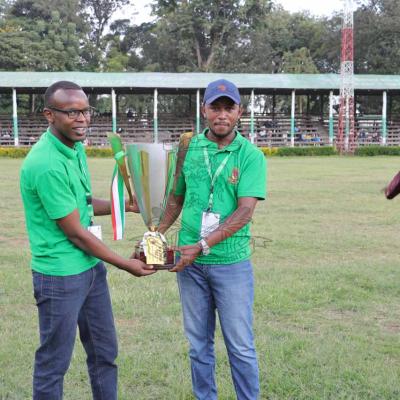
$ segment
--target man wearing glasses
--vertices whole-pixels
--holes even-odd
[[[104,261],[109,263],[138,277],[153,274],[153,270],[138,260],[126,259],[112,252],[101,240],[101,228],[93,224],[93,216],[110,214],[110,202],[93,197],[85,153],[81,142],[85,139],[93,110],[89,105],[87,96],[79,86],[71,82],[61,81],[52,85],[46,90],[44,114],[49,124],[48,129],[31,149],[22,166],[20,184],[32,256],[33,287],[39,315],[40,343],[35,355],[33,383],[33,400],[57,400],[62,398],[64,376],[69,366],[78,325],[81,341],[87,354],[87,363],[94,399],[117,400],[117,342]],[[126,205],[126,211],[138,212],[137,206]]]

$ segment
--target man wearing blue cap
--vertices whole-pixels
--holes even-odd
[[[172,272],[176,271],[182,305],[185,333],[189,341],[193,391],[197,400],[217,400],[215,376],[214,336],[217,311],[229,359],[234,386],[238,400],[256,400],[259,394],[258,366],[253,336],[253,305],[254,291],[252,266],[250,262],[250,223],[257,201],[266,198],[266,161],[261,151],[254,146],[235,129],[242,112],[239,90],[232,82],[220,79],[209,84],[205,92],[202,111],[208,126],[202,133],[193,137],[189,145],[176,185],[174,195],[170,199],[160,231],[165,233],[183,210],[178,247],[180,258]]]

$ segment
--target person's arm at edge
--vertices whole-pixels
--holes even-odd
[[[236,209],[216,230],[211,233],[204,239],[209,247],[212,247],[231,236],[248,223],[250,222],[258,199],[254,197],[240,197],[238,200],[238,204]],[[186,266],[190,264],[200,255],[202,250],[199,244],[197,242],[196,244],[184,246],[176,248],[180,253],[180,259],[174,268],[169,271],[173,272],[178,272],[183,270]]]
[[[155,270],[138,260],[126,259],[113,252],[100,240],[90,232],[82,227],[78,210],[76,208],[73,212],[62,218],[56,220],[57,224],[71,242],[76,246],[85,252],[94,256],[104,261],[130,273],[138,277],[153,274]]]

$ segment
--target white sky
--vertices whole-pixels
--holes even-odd
[[[335,11],[340,11],[343,7],[343,0],[277,0],[276,2],[281,4],[286,10],[293,11],[300,11],[307,10],[316,15],[331,15]]]
[[[280,4],[287,10],[293,12],[307,10],[311,12],[312,14],[320,16],[326,15],[327,17],[336,11],[340,11],[343,7],[343,0],[276,0],[275,2]],[[130,18],[136,24],[149,21],[152,19],[150,15],[151,11],[151,6],[150,8],[151,1],[145,0],[132,0],[133,6],[126,7],[115,14],[113,19]]]

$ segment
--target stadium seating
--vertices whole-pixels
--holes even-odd
[[[291,145],[291,121],[290,116],[282,114],[254,114],[254,131],[256,135],[257,146],[278,147]],[[329,121],[327,116],[305,115],[295,115],[294,146],[323,146],[329,144]],[[124,142],[150,142],[154,140],[153,114],[132,115],[120,114],[117,118],[117,127]],[[170,114],[159,114],[158,119],[158,135],[160,141],[177,141],[182,133],[195,130],[195,117],[191,115],[180,117]],[[358,146],[362,146],[381,143],[382,120],[380,115],[365,115],[356,117],[356,142]],[[33,145],[47,128],[47,122],[41,114],[19,114],[18,118],[19,140],[20,145],[27,146]],[[86,143],[92,146],[108,146],[107,134],[112,128],[111,113],[104,115],[95,115],[92,119]],[[0,146],[10,146],[14,145],[12,119],[9,114],[0,114]],[[390,120],[387,124],[387,145],[392,146],[400,144],[400,120]],[[251,130],[251,119],[249,114],[243,114],[238,127],[244,136],[249,138]],[[337,120],[334,119],[334,132],[337,133]]]

